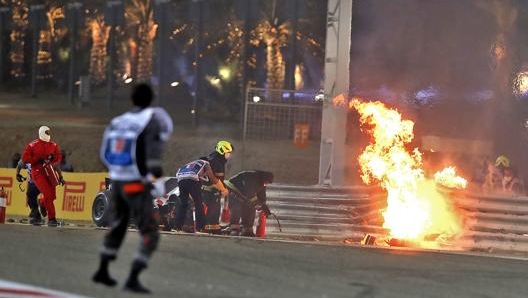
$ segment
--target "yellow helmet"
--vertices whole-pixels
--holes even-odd
[[[495,166],[498,167],[508,167],[510,166],[510,162],[508,158],[504,155],[499,155],[501,156],[498,156],[495,162]]]
[[[231,153],[234,149],[234,146],[229,142],[224,140],[220,140],[216,145],[215,149],[218,153],[223,155],[227,153]]]

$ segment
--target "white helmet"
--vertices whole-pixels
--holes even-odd
[[[50,128],[46,126],[41,126],[39,129],[39,139],[46,142],[49,142],[51,137],[50,136]]]

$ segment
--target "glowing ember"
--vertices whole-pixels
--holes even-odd
[[[339,94],[341,95],[336,96],[332,101],[335,106],[346,106],[346,104],[347,100],[343,94]]]
[[[362,174],[361,178],[367,185],[377,181],[387,192],[387,209],[383,211],[384,222],[383,226],[389,230],[391,237],[402,239],[411,239],[420,241],[429,235],[454,235],[461,231],[460,220],[452,210],[444,197],[436,189],[435,182],[425,178],[424,172],[422,168],[422,156],[418,149],[407,150],[406,145],[412,141],[414,122],[403,119],[398,111],[389,108],[380,102],[364,102],[357,98],[353,98],[349,103],[350,108],[354,108],[359,112],[362,130],[367,132],[371,137],[371,141],[358,158]],[[454,167],[443,171],[439,176],[445,181],[455,181],[459,182],[465,179],[455,176]],[[341,103],[343,99],[339,98],[336,102]]]

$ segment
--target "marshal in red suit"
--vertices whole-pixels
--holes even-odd
[[[46,173],[45,167],[58,164],[62,159],[61,151],[58,144],[50,140],[50,128],[46,126],[41,126],[39,129],[39,137],[31,142],[26,146],[22,156],[22,162],[31,164],[32,174],[32,178],[35,184],[42,194],[43,196],[43,204],[47,210],[48,220],[48,226],[56,227],[58,223],[56,219],[56,214],[54,205],[54,201],[56,198],[56,184]],[[58,173],[60,184],[65,184],[60,173]]]

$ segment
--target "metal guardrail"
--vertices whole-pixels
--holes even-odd
[[[360,243],[366,234],[378,237],[387,237],[387,230],[382,227],[382,217],[380,211],[386,207],[386,195],[380,188],[359,186],[342,188],[308,187],[281,185],[269,185],[267,191],[268,205],[274,214],[279,218],[282,231],[280,231],[277,221],[270,217],[267,223],[267,237],[317,241],[325,241],[351,243]],[[518,254],[528,255],[528,197],[518,197],[483,194],[439,188],[444,193],[453,201],[455,207],[463,211],[466,230],[452,245],[445,243],[444,247],[449,250],[476,251],[495,253]]]

